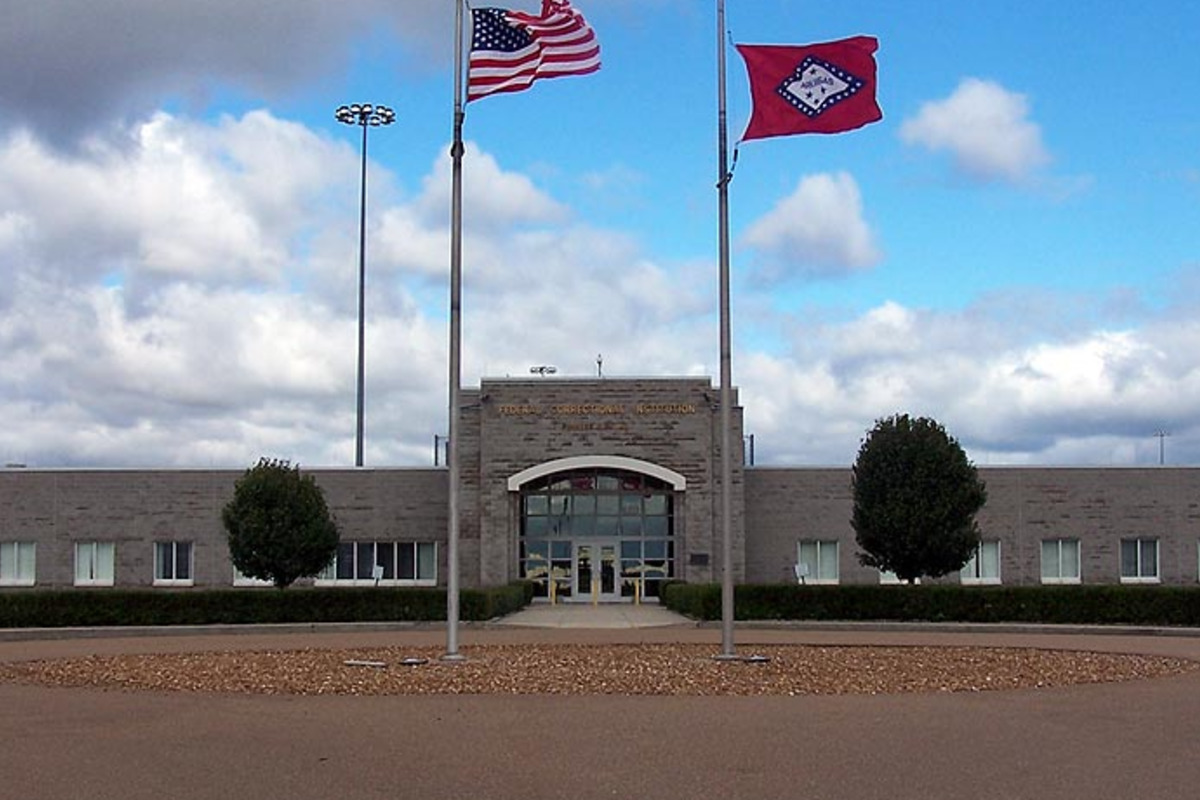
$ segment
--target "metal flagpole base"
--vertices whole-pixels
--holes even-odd
[[[714,661],[725,663],[735,662],[753,664],[769,663],[771,659],[767,656],[756,654],[747,655],[729,654],[722,653],[713,657]]]
[[[461,663],[467,661],[466,656],[456,653],[448,653],[441,656],[438,660],[444,663]]]

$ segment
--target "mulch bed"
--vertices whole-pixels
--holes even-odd
[[[647,695],[702,696],[887,694],[1021,690],[1160,678],[1197,671],[1200,662],[1167,657],[1018,648],[765,645],[742,648],[737,655],[762,657],[754,660],[721,661],[712,645],[678,644],[588,645],[476,645],[461,651],[466,660],[452,663],[442,660],[443,648],[418,647],[341,650],[316,649],[105,656],[0,664],[0,682],[111,690],[286,695]]]

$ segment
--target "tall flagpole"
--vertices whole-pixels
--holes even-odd
[[[460,484],[459,459],[459,428],[461,373],[461,288],[462,234],[462,171],[463,145],[462,132],[464,117],[463,98],[463,0],[457,0],[455,26],[455,87],[452,156],[452,176],[450,274],[449,410],[447,463],[449,476],[447,582],[447,642],[444,660],[462,660],[458,651],[459,601],[459,488]]]
[[[732,480],[731,453],[732,401],[730,267],[728,189],[729,179],[726,105],[725,0],[717,0],[718,126],[719,171],[718,176],[720,315],[720,383],[721,467],[722,606],[722,649],[719,658],[736,659],[733,631],[734,603],[732,529]]]

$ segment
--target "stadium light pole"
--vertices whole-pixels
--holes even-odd
[[[395,120],[395,112],[387,106],[368,104],[341,105],[335,112],[335,117],[339,123],[361,126],[362,130],[361,153],[359,241],[357,374],[356,413],[356,438],[355,467],[362,467],[364,448],[365,329],[365,292],[366,270],[365,263],[366,241],[367,159],[368,128],[391,125]]]

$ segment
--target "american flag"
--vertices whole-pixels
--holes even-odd
[[[472,9],[473,31],[468,74],[468,102],[491,94],[525,90],[537,79],[593,73],[600,68],[599,47],[594,32],[580,12],[571,7],[569,0],[543,0],[541,15],[537,15],[497,8]]]

